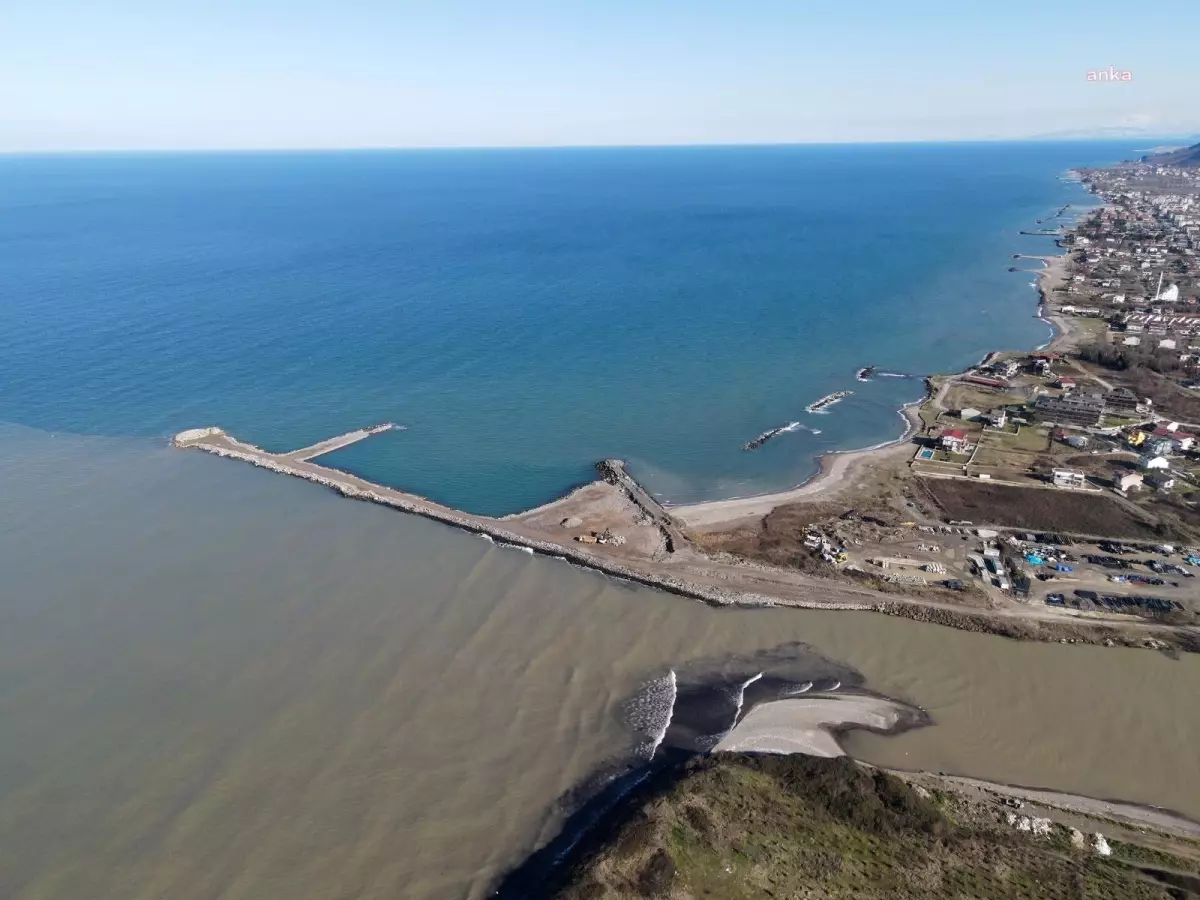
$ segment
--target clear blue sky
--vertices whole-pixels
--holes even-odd
[[[449,146],[980,139],[1053,135],[1086,136],[1122,128],[1158,135],[1200,132],[1200,0],[1158,0],[1154,3],[936,0],[503,0],[6,0],[0,6],[0,151],[53,149]],[[1086,72],[1112,67],[1133,72],[1131,83],[1087,83]]]

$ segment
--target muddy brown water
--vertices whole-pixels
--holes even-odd
[[[0,896],[23,898],[482,898],[497,876],[558,830],[556,800],[631,746],[621,706],[645,682],[691,660],[750,653],[801,640],[864,673],[869,688],[926,706],[938,724],[894,738],[855,733],[847,746],[867,760],[1164,805],[1200,818],[1200,716],[1195,712],[1200,657],[1170,660],[1154,652],[1019,643],[870,614],[780,610],[719,610],[488,544],[475,537],[239,464],[154,444],[46,434],[6,426],[0,429],[0,572]]]

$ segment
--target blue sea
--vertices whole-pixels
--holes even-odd
[[[922,395],[919,379],[854,380],[862,365],[910,375],[961,369],[995,348],[1032,348],[1049,339],[1028,274],[1007,272],[1014,253],[1054,253],[1051,239],[1018,235],[1066,203],[1087,207],[1094,199],[1059,176],[1070,167],[1111,162],[1133,155],[1131,143],[1068,143],[45,156],[0,156],[0,420],[49,431],[162,439],[183,428],[217,424],[238,437],[280,451],[385,419],[408,425],[329,456],[326,463],[480,513],[502,514],[539,504],[592,477],[596,459],[621,456],[655,493],[674,503],[791,487],[813,473],[819,453],[888,441],[902,430],[897,407]],[[796,420],[806,425],[748,454],[740,446],[761,432]],[[856,392],[824,414],[807,414],[804,406],[837,389]]]

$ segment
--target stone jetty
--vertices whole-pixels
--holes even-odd
[[[529,550],[618,578],[720,606],[736,605],[759,606],[789,605],[808,608],[873,609],[877,605],[872,599],[860,598],[851,601],[794,599],[700,583],[640,566],[638,559],[618,560],[600,555],[602,548],[585,550],[564,538],[555,540],[526,528],[520,516],[499,519],[472,514],[448,507],[418,495],[386,487],[312,461],[316,457],[399,426],[387,423],[344,434],[295,451],[274,453],[235,438],[218,427],[190,429],[177,434],[171,441],[176,448],[200,450],[223,458],[239,460],[270,471],[299,478],[328,487],[346,497],[387,506],[491,538],[495,542]],[[616,488],[632,502],[639,514],[661,531],[671,554],[686,541],[673,518],[627,471],[621,460],[604,460],[596,466],[605,483]]]

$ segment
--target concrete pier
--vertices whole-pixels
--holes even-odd
[[[360,429],[322,441],[305,448],[282,455],[280,458],[295,462],[307,461],[354,444],[376,434],[391,430],[404,430],[405,426],[398,425],[394,423],[383,423],[368,428]]]

